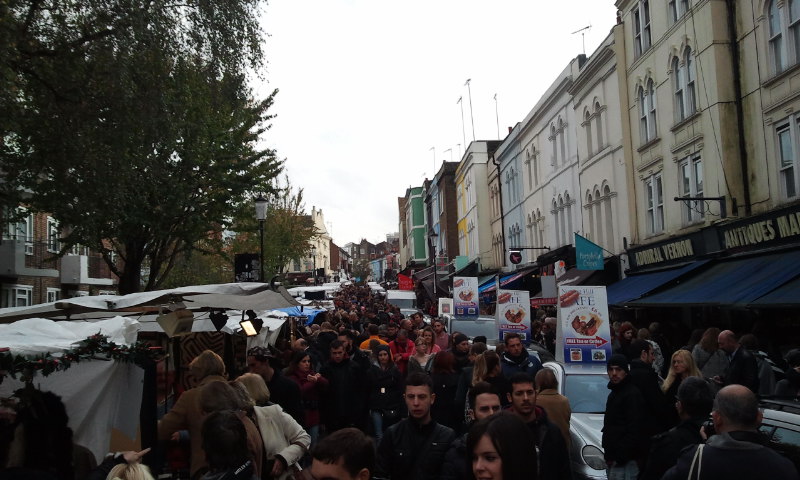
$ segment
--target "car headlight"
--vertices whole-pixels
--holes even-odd
[[[607,467],[603,451],[594,445],[587,445],[582,448],[581,453],[584,463],[593,469],[598,470],[605,470]]]

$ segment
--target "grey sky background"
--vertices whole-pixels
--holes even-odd
[[[584,35],[587,56],[605,39],[617,19],[613,0],[518,1],[514,0],[407,0],[399,3],[376,0],[270,0],[264,12],[263,27],[269,35],[266,46],[267,66],[255,93],[262,98],[274,88],[280,89],[272,112],[277,115],[267,136],[267,145],[278,150],[293,186],[303,188],[306,210],[321,208],[333,239],[339,246],[365,238],[374,244],[385,239],[385,234],[398,231],[397,199],[411,186],[421,186],[424,179],[432,177],[444,161],[457,161],[473,137],[467,78],[470,82],[475,140],[500,139],[530,111],[571,58],[583,53],[581,34],[572,32],[591,25]],[[463,97],[463,133],[459,97]]]

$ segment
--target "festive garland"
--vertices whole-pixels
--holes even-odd
[[[144,342],[137,342],[131,345],[120,345],[108,340],[108,337],[98,333],[89,337],[82,341],[74,348],[55,355],[48,353],[32,356],[12,355],[8,348],[0,349],[0,379],[5,374],[16,380],[18,373],[21,381],[29,383],[37,373],[45,377],[54,372],[67,370],[74,363],[86,360],[99,359],[111,359],[119,361],[142,364],[149,360],[156,360],[161,354],[161,347],[153,347]]]

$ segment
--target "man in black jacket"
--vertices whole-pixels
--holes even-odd
[[[572,478],[569,454],[561,430],[554,424],[548,420],[545,410],[540,407],[536,406],[536,391],[534,387],[534,378],[525,373],[517,373],[511,376],[512,391],[507,395],[511,405],[510,411],[522,418],[534,434],[539,454],[539,468],[540,478],[551,479],[567,480]]]
[[[670,468],[675,465],[681,452],[685,447],[702,443],[703,439],[700,435],[700,429],[703,423],[707,420],[712,408],[714,394],[707,382],[703,379],[698,377],[689,377],[681,383],[678,389],[675,407],[681,420],[679,424],[668,431],[653,437],[646,467],[639,479],[644,480],[658,480]]]
[[[667,480],[687,479],[694,464],[694,473],[702,466],[702,479],[769,479],[796,480],[800,477],[793,463],[767,446],[766,438],[757,430],[762,418],[756,395],[743,385],[730,385],[721,389],[715,398],[712,416],[716,434],[710,437],[705,444],[685,449],[679,458],[677,464],[665,473],[662,479]]]
[[[435,399],[432,379],[426,374],[418,372],[407,377],[404,395],[409,417],[390,427],[384,434],[377,451],[377,478],[396,480],[428,479],[433,480],[439,478],[444,458],[448,448],[457,435],[453,430],[438,423],[431,418],[431,407]]]
[[[630,380],[640,391],[645,402],[646,410],[645,434],[648,438],[652,436],[663,432],[676,425],[678,418],[670,400],[666,398],[661,389],[659,378],[653,367],[655,357],[652,345],[646,340],[638,339],[631,343],[629,351],[634,357],[630,362]]]
[[[247,364],[250,372],[261,375],[268,387],[270,394],[270,401],[279,405],[301,425],[304,421],[304,413],[302,407],[300,389],[297,383],[282,375],[278,359],[271,353],[267,347],[257,346],[249,349],[247,353]]]
[[[740,346],[739,342],[733,331],[725,330],[720,333],[718,337],[719,348],[727,354],[729,362],[729,367],[721,378],[716,376],[714,380],[724,386],[736,384],[743,385],[748,388],[753,392],[757,394],[759,390],[758,365],[754,356],[748,351]]]
[[[611,391],[607,398],[602,438],[605,459],[608,466],[608,479],[636,480],[639,472],[638,462],[643,458],[646,451],[642,449],[647,439],[644,433],[644,424],[646,412],[646,406],[641,393],[631,381],[627,356],[618,353],[611,356],[606,367],[610,380],[608,387]]]
[[[361,367],[351,359],[346,356],[344,343],[337,339],[330,343],[330,361],[321,369],[320,374],[328,380],[329,386],[323,397],[321,413],[328,433],[347,427],[365,428],[367,414],[365,386],[365,373]]]

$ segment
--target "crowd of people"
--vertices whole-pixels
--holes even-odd
[[[530,351],[518,334],[508,335],[492,349],[480,336],[471,340],[459,332],[447,332],[445,322],[416,313],[407,318],[366,287],[346,286],[336,295],[334,310],[323,313],[291,343],[253,347],[247,351],[247,373],[230,379],[220,355],[206,350],[191,361],[189,370],[197,385],[183,393],[158,424],[158,439],[167,444],[188,438],[191,479],[448,479],[573,479],[570,425],[572,420],[569,400],[559,393],[559,383],[552,369],[542,367],[542,357],[555,349],[555,322],[547,313],[535,321],[533,338],[542,354]],[[608,479],[714,479],[738,473],[742,478],[799,479],[794,464],[767,447],[757,430],[760,420],[757,395],[766,391],[796,399],[800,388],[800,351],[789,352],[790,370],[780,382],[757,351],[755,339],[712,328],[692,335],[690,343],[673,350],[656,325],[637,330],[630,323],[613,324],[613,352],[606,365],[609,381],[602,435],[603,454]],[[0,471],[0,478],[30,478],[146,480],[153,477],[141,463],[145,451],[111,455],[101,465],[65,472],[53,468],[39,476],[9,476],[9,471],[30,473],[37,461],[20,457],[12,470]],[[71,464],[61,451],[60,465]],[[4,460],[15,460],[13,447]]]

